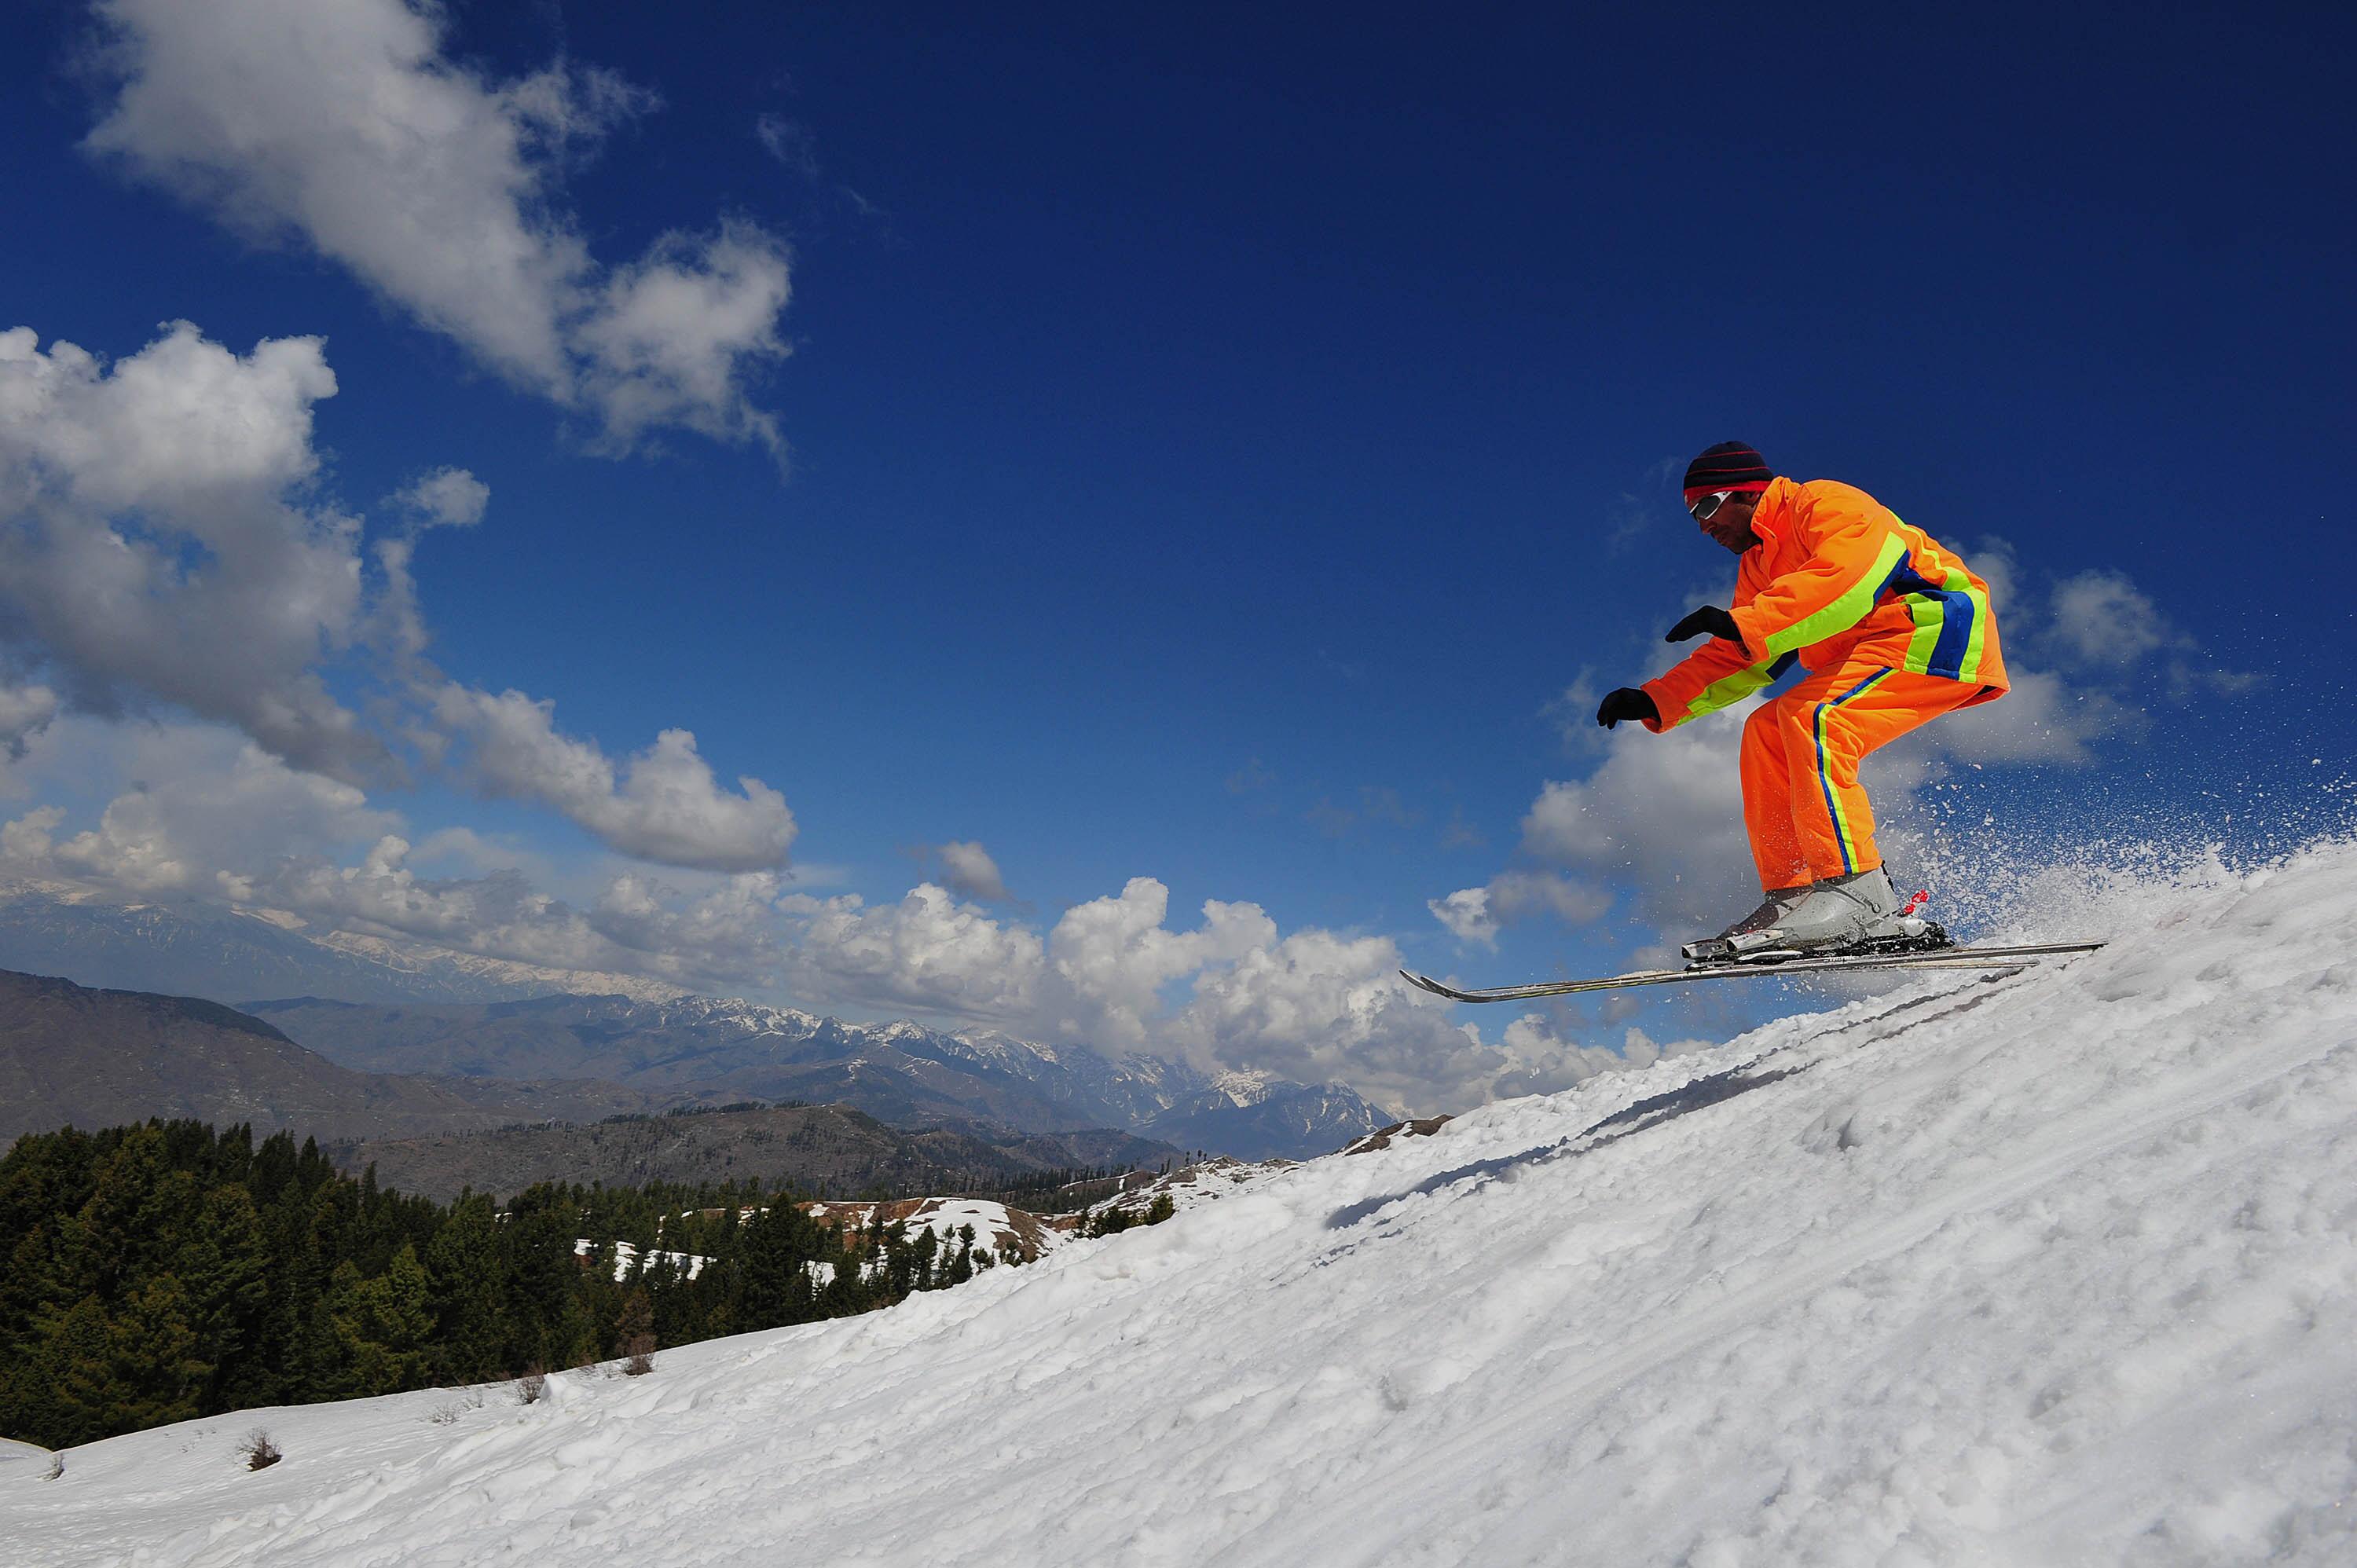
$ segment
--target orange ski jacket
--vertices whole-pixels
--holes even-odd
[[[1768,686],[1796,660],[1811,672],[1833,669],[1848,660],[1972,683],[1982,689],[1962,707],[1994,700],[2007,688],[1986,585],[1957,557],[1858,489],[1830,480],[1796,481],[1779,477],[1764,491],[1750,524],[1760,542],[1741,555],[1732,613],[1743,644],[1715,638],[1644,687],[1660,714],[1645,726],[1657,733],[1718,709]]]

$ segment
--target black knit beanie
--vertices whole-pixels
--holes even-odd
[[[1709,446],[1688,466],[1684,481],[1684,498],[1690,503],[1700,496],[1724,490],[1752,492],[1762,491],[1776,476],[1755,449],[1741,442],[1727,441]]]

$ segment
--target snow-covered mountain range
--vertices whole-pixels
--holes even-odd
[[[493,1389],[470,1407],[443,1391],[221,1417],[119,1437],[67,1453],[0,1460],[0,1536],[25,1568],[136,1559],[193,1567],[522,1559],[550,1566],[769,1562],[785,1542],[819,1543],[837,1564],[1644,1564],[2352,1563],[2357,1555],[2357,844],[2332,843],[2262,872],[2048,893],[2073,927],[2115,938],[2105,951],[1995,981],[1932,975],[1559,1094],[1497,1103],[1363,1154],[1323,1158],[1241,1182],[1158,1226],[1071,1245],[877,1314],[661,1351],[651,1376],[556,1375],[531,1406]],[[260,1426],[285,1458],[254,1473],[238,1449]]]
[[[92,986],[208,998],[261,1015],[338,1065],[368,1072],[545,1079],[594,1079],[717,1097],[847,1103],[897,1126],[984,1121],[1030,1133],[1109,1127],[1168,1144],[1249,1159],[1315,1156],[1396,1118],[1340,1084],[1308,1086],[1256,1071],[1208,1076],[1179,1061],[1029,1042],[990,1029],[943,1031],[910,1022],[855,1024],[738,999],[705,997],[640,977],[515,963],[369,933],[317,928],[284,912],[231,909],[195,901],[126,904],[64,882],[0,882],[0,971],[55,975]]]
[[[689,997],[647,1003],[605,996],[553,996],[516,1002],[383,1007],[299,998],[243,1004],[306,1047],[347,1068],[468,1077],[603,1079],[646,1090],[692,1090],[706,1099],[753,1099],[849,1104],[897,1127],[983,1121],[1033,1133],[1113,1127],[1165,1144],[1253,1159],[1316,1156],[1396,1118],[1341,1085],[1305,1086],[1262,1072],[1207,1076],[1184,1063],[1148,1056],[1112,1058],[1082,1047],[1039,1045],[992,1030],[941,1031],[908,1021],[860,1025],[737,999]]]

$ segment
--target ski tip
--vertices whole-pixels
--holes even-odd
[[[1426,976],[1402,969],[1398,972],[1411,984],[1432,994],[1453,1000],[1461,1000],[1460,994]]]

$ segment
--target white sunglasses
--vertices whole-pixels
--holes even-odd
[[[1727,499],[1738,491],[1731,489],[1710,493],[1689,504],[1690,514],[1699,522],[1706,521],[1713,517]]]

